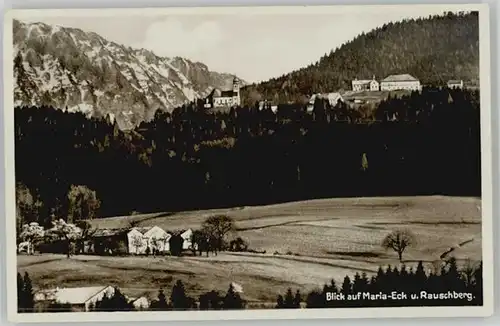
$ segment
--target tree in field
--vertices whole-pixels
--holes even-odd
[[[231,251],[240,252],[248,250],[248,245],[241,237],[237,237],[236,239],[231,241],[229,246],[229,250]]]
[[[97,230],[96,228],[92,228],[92,225],[87,221],[82,220],[75,223],[76,227],[80,228],[81,232],[80,238],[76,240],[76,249],[77,253],[80,253],[85,251],[85,243],[86,241],[91,239],[93,235]]]
[[[28,273],[26,271],[23,277],[19,272],[17,275],[17,296],[18,312],[29,312],[33,311],[34,305],[34,295],[32,287],[32,283]]]
[[[173,287],[170,299],[171,305],[174,310],[185,310],[195,308],[196,304],[194,299],[186,295],[184,284],[181,280],[178,280]]]
[[[184,240],[180,234],[176,233],[177,234],[172,234],[172,235],[169,240],[170,253],[174,256],[181,256],[182,254],[183,244]]]
[[[100,200],[97,197],[96,192],[90,189],[84,185],[72,185],[67,195],[69,203],[68,212],[68,222],[73,223],[82,220],[91,220],[96,217],[97,210],[98,210],[101,204]]]
[[[198,251],[200,256],[205,247],[206,238],[202,231],[200,230],[193,230],[192,234],[191,235],[191,248],[190,248],[194,256],[196,256],[196,252]]]
[[[139,250],[143,245],[143,240],[142,236],[137,235],[132,238],[132,244],[135,248],[136,250],[136,254],[139,254]]]
[[[234,224],[233,219],[226,215],[216,215],[207,218],[202,224],[202,228],[204,232],[211,235],[215,237],[216,243],[217,248],[219,251],[223,249],[225,238],[229,232],[234,231]]]
[[[159,248],[160,240],[155,237],[152,237],[151,239],[151,243],[153,258],[154,256],[155,258],[159,251]]]
[[[209,252],[213,252],[216,256],[219,249],[220,243],[217,236],[211,233],[212,231],[207,228],[202,228],[204,229],[194,231],[191,237],[192,247],[191,249],[195,255],[197,249],[201,257],[203,251],[208,258]]]
[[[30,254],[34,254],[34,249],[35,245],[38,241],[44,237],[45,233],[44,228],[41,226],[36,222],[30,222],[32,223],[23,225],[22,231],[20,235],[20,237],[23,241],[27,242],[28,247],[27,248],[27,253]]]
[[[164,292],[163,289],[160,289],[158,295],[158,299],[153,301],[151,304],[151,310],[155,310],[162,311],[168,310],[169,306]]]
[[[47,231],[48,233],[55,236],[60,240],[66,241],[66,250],[67,258],[70,258],[72,251],[72,246],[77,240],[81,238],[82,234],[82,230],[78,227],[71,223],[68,223],[62,219],[53,222],[53,227]]]
[[[30,191],[25,185],[21,183],[17,183],[16,186],[16,228],[19,234],[22,230],[22,226],[24,225],[24,221],[27,215],[31,212],[34,201]]]
[[[382,243],[382,247],[386,249],[391,249],[395,251],[398,255],[399,260],[402,261],[402,257],[404,252],[407,248],[416,244],[416,239],[414,235],[411,231],[407,230],[395,230],[389,234],[383,239]]]
[[[223,301],[224,297],[221,296],[218,291],[213,290],[211,291],[201,295],[199,299],[200,304],[199,309],[202,310],[218,310],[222,309],[223,305]]]
[[[297,309],[301,307],[302,298],[299,290],[298,289],[294,296],[291,289],[292,288],[288,288],[284,298],[280,295],[278,296],[276,308],[281,309]]]
[[[38,220],[39,212],[43,205],[43,204],[39,199],[32,195],[32,194],[28,187],[22,183],[16,183],[16,228],[18,236],[22,230],[22,226],[31,222],[39,222]]]
[[[102,299],[97,301],[94,306],[93,311],[101,311],[105,312],[114,311],[134,311],[134,306],[121,291],[115,287],[113,295],[105,295]]]
[[[230,286],[226,295],[224,298],[223,303],[223,309],[227,310],[240,309],[244,309],[246,304],[245,302],[235,290],[232,283]]]

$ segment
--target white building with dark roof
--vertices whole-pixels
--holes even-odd
[[[370,81],[370,79],[366,79],[358,80],[356,77],[352,82],[352,90],[356,92],[363,91],[379,91],[380,87],[380,86],[379,82],[375,79],[375,75]]]
[[[418,79],[408,74],[401,74],[397,75],[391,75],[382,80],[380,84],[380,91],[384,91],[405,90],[418,91],[422,89],[420,82]]]
[[[166,252],[170,250],[169,244],[169,240],[171,236],[168,232],[157,226],[151,226],[149,227],[135,227],[130,230],[127,234],[128,242],[128,249],[129,253],[136,254],[145,254],[148,248],[150,253],[152,254],[154,250],[161,252]]]
[[[209,108],[228,107],[237,106],[241,105],[240,89],[241,83],[239,79],[236,76],[233,80],[232,90],[227,90],[213,89],[212,91],[205,100],[205,105],[204,103],[205,108]]]
[[[447,83],[447,87],[453,89],[462,89],[463,87],[463,80],[449,80]]]
[[[45,303],[49,304],[53,303],[62,304],[70,304],[73,311],[89,311],[91,306],[95,305],[97,301],[101,300],[106,296],[111,297],[114,293],[116,289],[112,286],[94,286],[92,287],[59,288],[44,290],[40,290],[34,294],[34,301],[37,303]]]

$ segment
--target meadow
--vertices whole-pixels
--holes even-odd
[[[316,288],[333,279],[340,284],[346,275],[353,276],[356,272],[370,275],[376,272],[379,266],[400,266],[396,253],[380,247],[384,236],[394,229],[404,228],[409,229],[416,235],[417,243],[404,253],[403,262],[408,268],[413,267],[421,260],[429,272],[450,256],[457,258],[459,265],[482,259],[481,238],[481,200],[476,198],[428,196],[422,197],[360,198],[322,199],[263,206],[171,213],[144,214],[92,220],[93,227],[105,228],[126,227],[132,222],[140,226],[158,225],[166,230],[199,228],[204,219],[214,214],[226,214],[234,219],[236,228],[231,237],[240,236],[249,243],[250,249],[264,253],[243,253],[223,252],[216,256],[152,257],[124,257],[74,256],[69,259],[61,255],[18,255],[18,272],[29,272],[35,287],[117,285],[129,296],[146,294],[155,299],[160,286],[169,293],[171,286],[178,278],[185,282],[188,294],[196,297],[203,292],[215,289],[225,293],[231,281],[243,286],[243,297],[254,307],[275,304],[277,294],[284,294],[287,288],[298,289],[304,293]]]

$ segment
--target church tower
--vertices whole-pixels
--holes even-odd
[[[240,90],[240,82],[238,78],[236,76],[233,80],[233,105],[239,106],[241,105]]]

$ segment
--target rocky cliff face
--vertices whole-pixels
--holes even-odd
[[[49,105],[72,112],[80,111],[89,116],[98,117],[109,115],[124,129],[132,128],[142,121],[151,119],[157,110],[171,111],[185,103],[205,96],[214,88],[231,88],[234,75],[210,71],[206,65],[178,57],[172,58],[160,57],[145,49],[135,49],[109,41],[95,33],[78,29],[47,25],[42,23],[26,23],[14,21],[13,29],[14,49],[14,97],[15,105]]]

